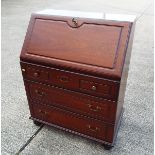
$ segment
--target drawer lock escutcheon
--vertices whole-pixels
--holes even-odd
[[[75,26],[78,26],[78,23],[76,19],[74,18],[73,17],[72,21]]]
[[[62,82],[66,82],[65,83],[69,82],[69,78],[66,76],[61,76],[60,78],[59,76],[59,80]]]

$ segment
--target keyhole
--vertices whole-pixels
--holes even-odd
[[[74,18],[73,17],[72,22],[73,22],[76,27],[77,25],[78,24],[76,19]]]

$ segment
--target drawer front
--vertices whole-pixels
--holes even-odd
[[[21,68],[23,76],[24,77],[28,79],[39,81],[49,81],[49,70],[47,69],[35,66],[27,65],[25,64],[21,64]]]
[[[111,93],[112,89],[111,91],[111,86],[106,84],[104,84],[93,82],[82,80],[80,80],[80,88],[88,91],[94,91],[96,93],[100,93],[101,94],[102,93],[107,94],[107,95]]]
[[[116,109],[117,104],[114,102],[101,99],[96,99],[96,98],[81,94],[82,93],[76,93],[71,91],[65,90],[62,89],[49,86],[47,86],[40,84],[28,82],[26,82],[27,88],[28,91],[32,100],[35,100],[45,104],[58,106],[59,107],[63,107],[67,109],[76,113],[80,113],[80,114],[89,116],[100,119],[106,121],[110,122],[114,122],[115,121]]]
[[[50,83],[53,85],[65,88],[70,88],[68,89],[77,90],[78,92],[79,88],[79,77],[71,73],[63,71],[51,69],[51,73],[50,71],[51,75],[50,73],[51,76],[49,80],[49,84]]]
[[[79,116],[63,110],[58,108],[41,105],[34,104],[32,105],[33,109],[33,112],[32,117],[33,117],[40,120],[60,126],[64,128],[72,130],[86,135],[110,142],[112,142],[113,138],[114,125],[106,124],[106,123],[84,117]]]
[[[77,91],[91,95],[105,98],[113,100],[117,100],[119,88],[119,83],[117,82],[109,81],[104,79],[94,78],[96,77],[91,77],[84,75],[76,73],[65,71],[52,68],[41,67],[36,65],[32,65],[24,63],[21,63],[21,66],[23,74],[24,79],[34,80],[40,82],[53,85],[60,87]]]

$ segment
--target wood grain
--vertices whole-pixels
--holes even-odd
[[[20,63],[27,97],[31,115],[31,118],[35,121],[41,122],[58,128],[67,131],[80,135],[111,146],[114,144],[122,115],[124,98],[129,66],[134,30],[135,23],[129,22],[110,21],[99,19],[76,18],[76,20],[71,17],[59,16],[52,16],[36,14],[32,14],[21,53],[20,58]]]

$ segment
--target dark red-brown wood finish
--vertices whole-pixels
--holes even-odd
[[[38,63],[44,65],[57,67],[81,72],[103,77],[108,77],[115,80],[120,80],[123,67],[123,63],[125,58],[126,50],[132,24],[133,23],[127,22],[115,22],[103,20],[89,19],[78,19],[79,27],[73,27],[68,23],[72,23],[72,17],[52,16],[47,16],[43,15],[33,14],[31,18],[30,22],[22,50],[20,58],[24,61],[32,62]]]
[[[131,51],[134,28],[134,22],[128,21],[125,22],[100,19],[86,18],[77,18],[55,15],[32,14],[20,57],[21,62],[20,63],[30,110],[31,117],[35,122],[39,122],[53,126],[91,139],[100,142],[109,146],[113,146],[116,137],[122,114],[123,104]]]
[[[65,90],[61,88],[58,88],[53,86],[49,86],[38,83],[36,83],[28,81],[25,80],[25,85],[30,94],[29,93],[30,100],[34,100],[35,101],[40,102],[43,104],[57,106],[72,112],[79,113],[83,115],[86,115],[103,120],[114,123],[117,104],[116,102],[108,100],[96,98],[91,96],[75,92],[69,90]]]
[[[26,63],[21,62],[21,66],[25,71],[23,72],[23,76],[24,78],[29,80],[36,81],[43,83],[49,84],[68,89],[85,93],[96,96],[103,97],[113,100],[117,100],[118,96],[119,86],[119,82],[117,81],[111,81],[107,79],[99,78],[82,74],[71,72],[53,68],[49,68],[38,65],[37,65]],[[92,90],[92,86],[94,86],[93,88]]]

